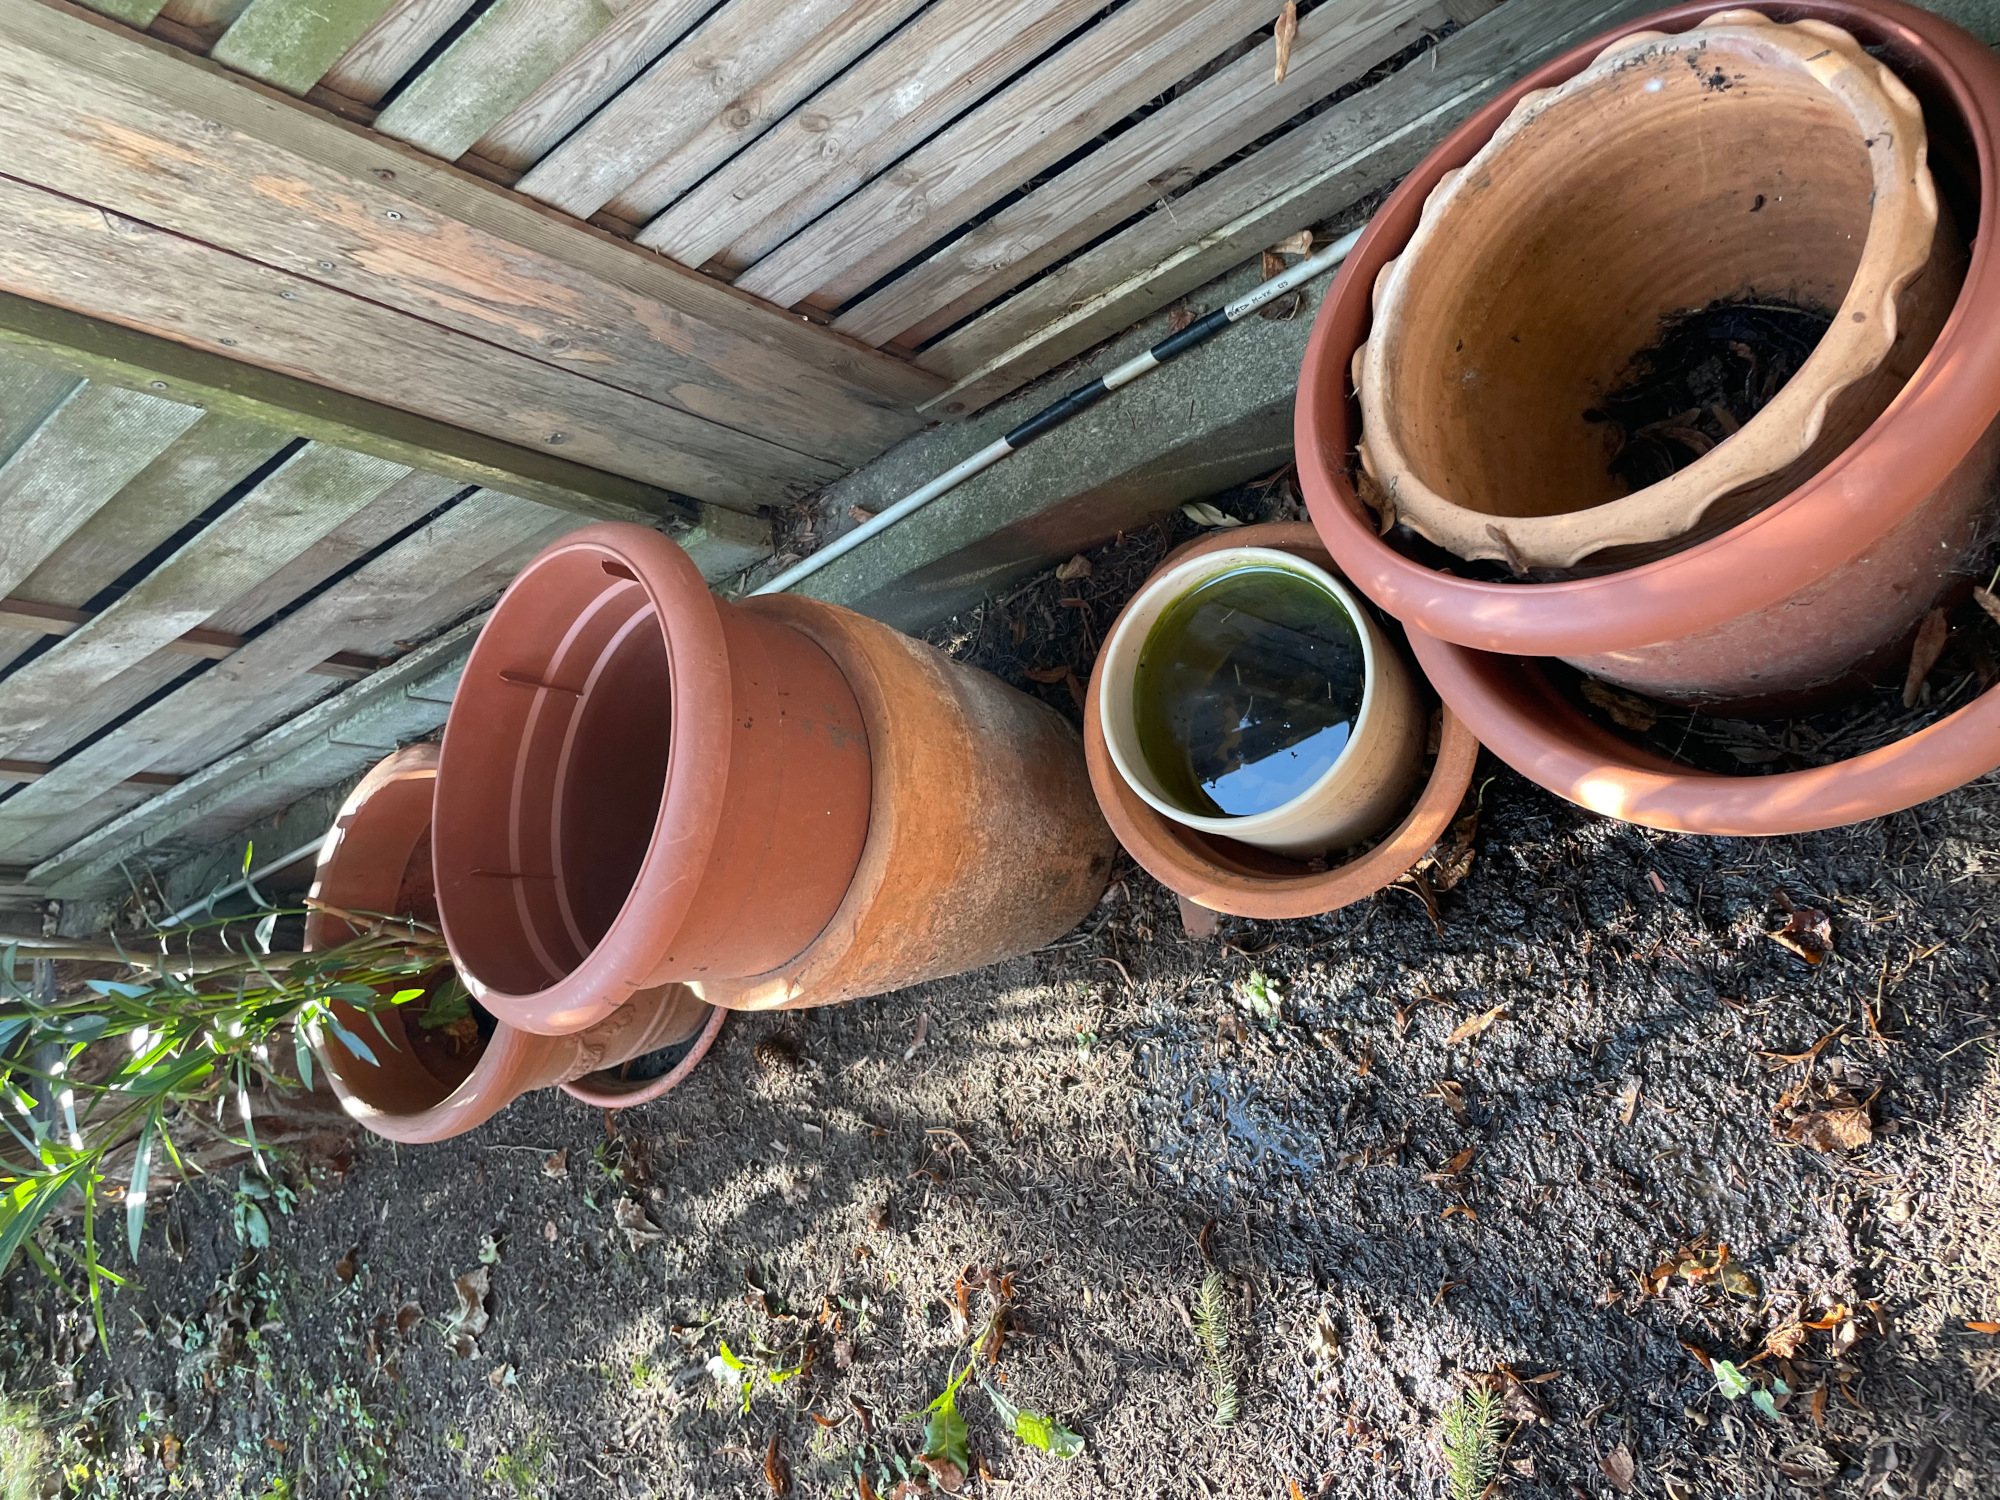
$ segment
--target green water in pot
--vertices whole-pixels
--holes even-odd
[[[1195,815],[1245,817],[1274,810],[1300,795],[1329,770],[1349,743],[1366,688],[1361,636],[1339,600],[1309,577],[1273,566],[1251,565],[1208,578],[1172,602],[1156,620],[1143,645],[1134,678],[1134,714],[1138,740],[1148,767],[1168,798]]]

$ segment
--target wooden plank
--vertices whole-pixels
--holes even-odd
[[[394,0],[380,18],[325,72],[320,85],[357,102],[376,106],[468,9],[474,0]]]
[[[106,693],[106,686],[161,650],[171,651],[194,632],[213,623],[228,631],[217,615],[410,472],[370,456],[309,444],[105,609],[0,682],[0,753],[38,759],[54,757],[146,695],[130,683],[125,694]],[[226,657],[234,653],[226,642],[216,641],[211,654]]]
[[[1280,0],[1134,0],[1082,34],[740,276],[735,285],[781,306],[837,307],[1049,165],[1063,158],[1190,72],[1277,15]]]
[[[49,763],[12,759],[0,759],[0,784],[19,784],[38,780],[53,768]],[[153,772],[141,772],[127,778],[121,786],[168,787],[178,784],[187,778],[177,773]]]
[[[76,607],[45,604],[21,597],[0,598],[0,626],[11,632],[63,638],[73,634],[96,618],[96,612]],[[213,660],[221,660],[246,645],[245,635],[207,627],[196,627],[158,648],[163,653]],[[308,670],[343,680],[353,680],[380,665],[378,660],[353,653],[340,653]]]
[[[1405,175],[1439,139],[1497,89],[1559,52],[1647,11],[1645,0],[1507,0],[1506,4],[1446,40],[1423,58],[1324,113],[1174,200],[1173,215],[1155,214],[1070,261],[926,350],[919,362],[954,382],[930,408],[943,417],[975,411],[1194,290],[1296,230],[1318,223]]]
[[[487,11],[388,106],[375,123],[378,130],[443,160],[455,160],[629,8],[630,0],[501,0]]]
[[[744,509],[816,486],[841,473],[841,467],[383,307],[379,303],[242,258],[13,179],[0,179],[0,290],[98,317],[504,439],[527,432],[582,463]]]
[[[713,168],[917,10],[922,0],[797,0],[775,12],[760,0],[730,0],[522,178],[517,190],[583,219],[609,203],[614,214],[640,222]]]
[[[931,376],[566,219],[250,84],[211,65],[41,5],[0,7],[0,122],[17,133],[16,175],[111,211],[490,343],[579,379],[551,428],[574,437],[609,386],[811,457],[856,465],[915,428],[912,402],[937,390]],[[741,445],[716,433],[716,456]]]
[[[0,466],[4,464],[80,386],[80,380],[73,374],[14,358],[0,358]]]
[[[357,127],[341,125],[202,62],[43,5],[0,8],[0,118],[23,142],[16,174],[107,209],[493,343],[522,357],[585,378],[557,430],[569,432],[591,419],[597,392],[610,385],[820,459],[856,464],[915,428],[912,403],[936,391],[936,381],[903,363],[759,304],[719,284],[422,158]]]
[[[482,160],[524,173],[672,46],[713,7],[714,0],[647,0],[631,6],[571,55],[538,87],[471,145],[470,150]]]
[[[638,241],[690,267],[716,262],[736,271],[752,264],[955,119],[1100,8],[1099,0],[943,0],[776,126],[741,155],[644,227]]]
[[[369,650],[390,647],[442,592],[454,602],[472,588],[490,592],[505,582],[493,560],[514,567],[522,551],[575,524],[573,520],[523,501],[482,491],[249,643],[237,653],[55,767],[47,776],[0,804],[0,851],[22,848],[46,828],[138,771],[156,770],[180,748],[265,703],[273,693],[302,675],[332,648]]]
[[[198,409],[125,390],[87,385],[76,390],[0,468],[0,560],[0,595],[9,595],[94,512],[108,502],[201,414]]]
[[[155,394],[218,413],[429,470],[593,517],[647,523],[664,517],[694,521],[698,507],[671,492],[288,377],[39,302],[0,292],[0,346],[31,362],[105,385]]]
[[[113,19],[142,30],[152,24],[163,8],[166,0],[81,0],[88,8]]]
[[[295,95],[303,95],[383,16],[390,0],[252,0],[210,51],[213,60]]]
[[[1283,84],[1273,86],[1273,48],[1259,46],[1141,120],[1067,170],[1003,210],[834,320],[836,329],[877,345],[895,340],[913,348],[1187,183],[1200,173],[1370,70],[1448,16],[1439,0],[1333,0],[1303,17]]]

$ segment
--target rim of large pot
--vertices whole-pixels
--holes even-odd
[[[1169,596],[1162,609],[1199,587],[1237,568],[1262,567],[1289,572],[1311,581],[1331,597],[1358,637],[1362,650],[1363,696],[1350,736],[1333,761],[1312,783],[1282,804],[1253,815],[1204,815],[1178,806],[1158,788],[1157,781],[1136,742],[1137,730],[1131,726],[1132,700],[1128,691],[1121,705],[1100,694],[1098,716],[1108,752],[1116,768],[1136,794],[1165,817],[1201,832],[1253,844],[1296,818],[1298,810],[1323,794],[1329,784],[1355,762],[1351,752],[1368,736],[1380,731],[1381,703],[1375,633],[1363,607],[1330,572],[1277,547],[1240,545],[1186,556],[1155,573],[1127,603],[1099,655],[1106,671],[1119,672],[1121,683],[1131,682],[1121,669],[1121,657],[1131,651],[1136,666],[1146,641],[1132,639],[1143,627],[1148,637],[1159,616],[1144,609],[1157,596]]]
[[[1412,650],[1440,694],[1486,746],[1521,774],[1577,805],[1610,817],[1668,831],[1723,836],[1763,837],[1796,834],[1856,823],[1916,806],[2000,767],[2000,688],[1990,689],[1953,714],[1891,745],[1826,766],[1769,775],[1732,776],[1685,767],[1628,742],[1584,714],[1557,690],[1535,659],[1476,651],[1409,627]]]
[[[1408,242],[1424,201],[1445,172],[1466,164],[1526,93],[1573,77],[1618,38],[1637,30],[1684,31],[1733,6],[1680,5],[1605,32],[1522,78],[1453,131],[1378,209],[1319,308],[1302,368],[1294,424],[1301,488],[1315,526],[1343,573],[1377,604],[1415,629],[1470,648],[1535,656],[1593,655],[1683,637],[1776,603],[1865,551],[1930,494],[2000,414],[2000,345],[1990,326],[2000,315],[2000,258],[1991,224],[2000,207],[2000,56],[1944,19],[1894,0],[1798,0],[1757,8],[1779,21],[1818,18],[1841,26],[1888,60],[1929,109],[1948,98],[1976,153],[1979,224],[1960,296],[1936,342],[1906,386],[1859,439],[1799,489],[1727,532],[1679,553],[1620,572],[1553,583],[1484,583],[1444,574],[1404,556],[1379,537],[1348,476],[1360,427],[1348,383],[1351,355],[1366,336],[1375,276]]]
[[[580,1031],[601,1020],[650,982],[650,974],[688,915],[719,833],[731,748],[732,688],[723,625],[708,587],[682,549],[664,535],[630,523],[599,523],[572,533],[537,556],[504,593],[470,654],[447,721],[441,752],[433,831],[440,923],[467,989],[502,1022],[551,1036]],[[553,568],[593,558],[615,588],[640,587],[665,645],[670,729],[664,776],[657,808],[634,814],[650,821],[651,836],[616,915],[596,942],[566,971],[543,949],[538,956],[550,980],[539,989],[503,989],[491,979],[495,944],[468,889],[477,868],[475,827],[500,816],[518,836],[522,756],[504,779],[483,771],[474,759],[507,720],[507,695],[529,693],[538,701],[564,688],[521,684],[521,646],[507,627],[518,626],[523,637],[561,640],[583,611],[553,630],[542,585]]]

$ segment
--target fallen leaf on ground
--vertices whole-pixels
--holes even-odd
[[[1972,597],[1979,607],[1995,620],[2000,622],[2000,597],[1984,587],[1976,586],[1972,592]]]
[[[1297,0],[1285,0],[1274,27],[1275,54],[1274,73],[1274,85],[1283,83],[1287,74],[1292,51],[1298,30]]]
[[[1167,325],[1170,334],[1179,333],[1191,325],[1194,320],[1194,313],[1184,306],[1177,305],[1168,312]]]
[[[1609,717],[1619,726],[1637,732],[1644,732],[1653,728],[1658,720],[1658,711],[1644,700],[1594,679],[1584,678],[1580,689],[1585,699]]]
[[[780,1447],[779,1436],[775,1431],[770,1440],[765,1461],[765,1477],[774,1497],[781,1500],[790,1493],[792,1486],[792,1476],[790,1466]]]
[[[491,1388],[497,1391],[505,1387],[518,1386],[518,1380],[514,1367],[510,1364],[502,1364],[492,1369],[489,1373],[488,1381]]]
[[[903,1055],[903,1060],[907,1062],[913,1059],[916,1053],[925,1043],[929,1022],[927,1013],[920,1013],[911,1043]]]
[[[855,522],[864,524],[874,519],[877,513],[857,504],[848,506],[848,516]]]
[[[1264,250],[1261,257],[1261,280],[1268,281],[1283,273],[1286,268],[1283,258],[1272,250]]]
[[[1795,1357],[1807,1341],[1808,1329],[1801,1323],[1792,1320],[1767,1333],[1763,1348],[1765,1353],[1780,1359],[1790,1359]]]
[[[358,1246],[349,1249],[336,1263],[335,1274],[342,1283],[352,1283],[357,1272],[356,1261]]]
[[[1629,1493],[1633,1487],[1635,1476],[1635,1465],[1627,1446],[1622,1443],[1600,1459],[1600,1466],[1606,1478],[1620,1494]]]
[[[1462,1214],[1470,1219],[1476,1221],[1478,1217],[1476,1211],[1462,1203],[1449,1205],[1442,1212],[1441,1219],[1447,1219],[1455,1214]]]
[[[1511,1369],[1503,1367],[1500,1371],[1502,1394],[1502,1415],[1507,1421],[1527,1425],[1546,1421],[1547,1411]]]
[[[1934,608],[1927,614],[1918,631],[1914,642],[1902,695],[1902,704],[1906,709],[1913,708],[1919,700],[1922,687],[1942,652],[1950,632],[1946,612],[1943,608]]]
[[[1774,1125],[1781,1138],[1826,1154],[1853,1150],[1872,1142],[1873,1131],[1867,1107],[1847,1091],[1822,1083],[1809,1101],[1793,1097],[1796,1091],[1786,1094],[1774,1116]]]
[[[562,1178],[568,1176],[567,1149],[565,1148],[548,1155],[543,1162],[543,1173],[547,1178]]]
[[[1460,1122],[1467,1118],[1467,1106],[1463,1086],[1452,1080],[1440,1080],[1430,1096],[1439,1099]]]
[[[484,1265],[460,1276],[454,1282],[460,1305],[445,1328],[445,1338],[459,1358],[470,1358],[476,1350],[476,1341],[488,1325],[490,1318],[483,1305],[490,1288],[490,1269]]]
[[[1356,492],[1362,503],[1375,513],[1378,519],[1378,536],[1385,536],[1397,525],[1398,517],[1394,502],[1388,490],[1363,469],[1355,475]]]
[[[1198,524],[1211,529],[1232,529],[1245,525],[1243,521],[1227,514],[1208,502],[1188,502],[1181,507],[1183,513]]]
[[[1818,966],[1835,952],[1830,919],[1827,913],[1816,908],[1802,907],[1792,911],[1784,927],[1765,934],[1797,955],[1810,965]]]
[[[1631,1125],[1635,1120],[1642,1084],[1641,1080],[1634,1078],[1627,1081],[1619,1096],[1619,1116],[1622,1124]]]
[[[1479,811],[1476,804],[1471,811],[1456,819],[1447,835],[1430,850],[1423,863],[1428,872],[1432,890],[1437,893],[1449,892],[1464,880],[1471,870],[1475,857],[1475,843],[1479,820]]]
[[[1282,255],[1290,255],[1305,256],[1311,253],[1313,241],[1313,232],[1309,229],[1302,229],[1282,240],[1272,247],[1275,252]]]
[[[1092,565],[1084,555],[1077,554],[1054,570],[1054,577],[1059,581],[1067,582],[1092,576]]]
[[[636,1249],[643,1245],[664,1239],[664,1233],[650,1224],[643,1205],[632,1199],[620,1198],[614,1206],[614,1219],[618,1227],[625,1235],[631,1247]]]
[[[422,1310],[416,1302],[410,1301],[402,1304],[398,1309],[395,1320],[396,1333],[400,1336],[407,1337],[410,1331],[422,1321]]]
[[[1445,1043],[1449,1046],[1467,1040],[1480,1034],[1489,1028],[1505,1015],[1505,1006],[1497,1006],[1461,1024],[1450,1033]]]
[[[1968,1321],[1965,1325],[1967,1329],[1979,1333],[2000,1335],[2000,1322],[1982,1321]]]

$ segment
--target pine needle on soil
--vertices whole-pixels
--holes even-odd
[[[1227,1290],[1221,1273],[1211,1273],[1203,1282],[1194,1315],[1195,1329],[1203,1350],[1204,1370],[1212,1393],[1213,1405],[1212,1426],[1221,1427],[1233,1426],[1238,1414],[1238,1393],[1233,1370]]]
[[[1441,1443],[1447,1471],[1448,1492],[1452,1500],[1480,1500],[1496,1474],[1502,1443],[1502,1404],[1498,1392],[1483,1383],[1464,1392],[1447,1407],[1441,1417]]]

